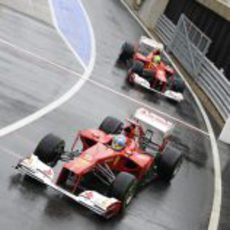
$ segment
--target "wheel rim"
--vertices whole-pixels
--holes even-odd
[[[60,159],[61,154],[64,152],[64,144],[59,144],[54,151],[56,155],[55,159],[51,162],[50,163],[49,165],[52,167],[54,167],[59,159]]]
[[[127,207],[131,202],[134,196],[136,188],[136,183],[132,184],[134,185],[131,185],[125,197],[125,207]]]

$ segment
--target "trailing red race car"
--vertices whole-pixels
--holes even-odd
[[[183,99],[183,92],[185,88],[185,85],[183,80],[177,76],[174,69],[161,60],[163,56],[162,54],[163,46],[162,44],[157,42],[152,39],[142,36],[139,41],[138,45],[136,46],[127,42],[122,45],[121,51],[118,58],[118,63],[124,63],[128,68],[128,73],[127,78],[128,82],[132,85],[136,84],[153,91],[160,93],[167,98],[180,103]]]
[[[127,119],[127,124],[125,125],[117,119],[112,117],[105,118],[98,129],[90,129],[79,131],[69,152],[65,151],[65,142],[58,137],[52,134],[47,135],[40,141],[33,154],[19,161],[16,167],[21,172],[49,186],[59,192],[67,196],[98,214],[106,218],[112,217],[125,210],[132,200],[139,188],[149,183],[155,178],[159,178],[166,181],[170,181],[176,174],[182,162],[182,156],[181,152],[171,145],[169,139],[174,127],[172,123],[145,109],[141,108],[137,110],[132,119]],[[55,183],[53,168],[59,160],[65,161]],[[77,145],[80,149],[76,149]]]

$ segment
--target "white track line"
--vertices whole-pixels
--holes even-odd
[[[24,53],[24,54],[32,57],[40,61],[48,64],[62,70],[67,71],[68,71],[69,68],[66,67],[62,65],[56,63],[46,58],[36,54],[32,52],[20,47],[5,40],[1,38],[0,39],[0,43],[1,43],[8,46],[13,49],[14,49],[19,52]],[[82,75],[82,74],[75,72],[75,76],[76,75],[79,77],[83,76]],[[84,70],[84,65],[83,68]]]
[[[13,157],[13,158],[22,159],[23,157],[23,156],[19,154],[14,152],[7,148],[1,146],[0,150],[5,151],[3,152],[8,154],[6,155],[9,155]]]
[[[205,121],[209,134],[211,143],[213,159],[214,169],[214,195],[211,216],[210,215],[208,230],[217,230],[218,228],[220,216],[221,207],[222,199],[222,190],[221,171],[221,167],[219,155],[219,152],[216,140],[212,126],[208,116],[206,113],[204,108],[199,99],[193,91],[192,89],[181,72],[174,63],[172,59],[170,57],[165,51],[164,53],[171,62],[176,70],[184,80],[186,84],[187,87],[191,93],[199,108]],[[150,37],[154,39],[153,35],[151,33],[141,21],[137,16],[130,8],[124,0],[120,0],[121,2],[129,12],[135,19],[149,36]]]
[[[84,73],[74,86],[62,96],[48,105],[34,113],[16,122],[1,129],[0,130],[0,137],[2,137],[23,127],[33,122],[42,117],[48,113],[54,110],[73,97],[81,88],[86,82],[89,78],[93,70],[95,64],[96,54],[96,49],[94,33],[87,13],[82,5],[80,1],[80,5],[85,15],[90,32],[91,42],[92,42],[91,46],[92,48],[91,53],[91,57],[90,62],[88,66],[83,65],[83,68],[86,68]],[[39,59],[50,63],[50,64],[62,69],[66,71],[68,70],[67,68],[40,57],[27,51],[26,51],[29,55],[33,55],[34,57],[39,58]],[[0,41],[3,42],[8,45],[12,47],[22,51],[21,49],[3,40]],[[63,37],[63,34],[60,34],[60,32],[59,28],[56,28],[61,37]],[[66,39],[65,41],[68,45],[68,47],[72,47],[71,46]],[[72,72],[79,77],[79,74],[73,71]],[[50,4],[51,9],[53,10],[52,8],[52,4]],[[54,21],[54,15],[52,15],[53,19]],[[76,58],[77,57],[79,56],[75,54]],[[26,50],[23,50],[24,53],[25,51]]]
[[[174,117],[148,105],[129,96],[119,92],[107,86],[92,79],[89,79],[84,76],[85,75],[82,76],[78,73],[73,70],[70,69],[59,64],[57,64],[41,57],[34,54],[28,51],[18,47],[0,38],[0,42],[1,42],[17,50],[25,53],[34,57],[38,58],[38,59],[48,63],[49,64],[55,66],[55,67],[64,71],[68,73],[76,76],[97,86],[114,94],[127,99],[135,103],[145,107],[151,110],[168,118],[178,123],[182,124],[182,125],[205,135],[209,135],[207,132],[192,125],[180,119]],[[1,129],[0,131],[0,137],[1,135]]]

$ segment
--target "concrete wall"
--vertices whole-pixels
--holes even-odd
[[[149,28],[154,28],[156,24],[157,20],[163,13],[167,5],[169,0],[145,0],[144,4],[142,6],[139,11],[139,15],[140,17],[145,23]]]
[[[217,0],[195,0],[211,10],[215,12],[229,21],[230,21],[230,7],[225,3],[223,2],[225,1]]]
[[[141,6],[137,11],[137,13],[140,18],[143,22],[149,29],[153,29],[155,27],[157,20],[164,11],[169,1],[170,0],[145,0],[143,4]],[[133,8],[134,8],[135,2],[137,0],[124,0]]]

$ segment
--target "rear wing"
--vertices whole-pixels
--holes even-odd
[[[170,135],[175,126],[176,125],[167,120],[152,112],[151,112],[144,108],[140,108],[138,109],[137,109],[134,115],[134,118],[139,121],[152,127],[160,131],[166,136]]]
[[[139,41],[140,44],[142,44],[140,43],[145,44],[155,49],[157,49],[161,51],[163,51],[164,47],[164,46],[163,44],[152,39],[145,36],[141,36],[140,40]]]

